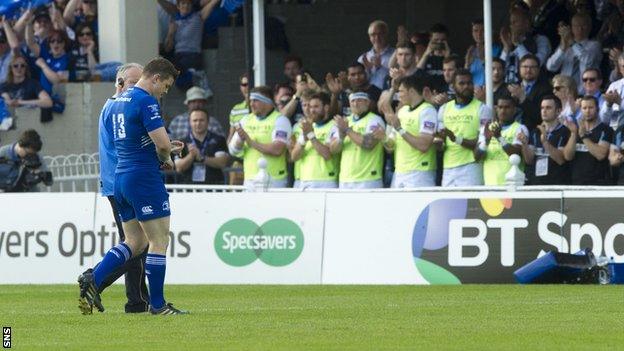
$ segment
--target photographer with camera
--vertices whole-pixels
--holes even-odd
[[[0,147],[0,192],[34,192],[39,191],[38,184],[42,182],[49,187],[52,183],[52,174],[48,170],[44,162],[38,154],[42,147],[42,142],[39,134],[34,129],[30,129],[23,132],[20,136],[19,140],[15,143]]]

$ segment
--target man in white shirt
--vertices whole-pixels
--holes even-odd
[[[388,31],[388,27],[386,23],[380,20],[376,20],[369,25],[368,32],[369,37],[372,47],[370,50],[360,55],[357,61],[363,64],[366,68],[367,74],[370,84],[374,85],[380,89],[383,89],[384,83],[389,73],[389,62],[394,50],[388,43],[387,37]]]
[[[547,70],[554,73],[560,72],[562,74],[572,77],[577,84],[578,92],[582,93],[581,75],[587,68],[594,67],[599,67],[602,59],[601,45],[597,40],[588,40],[592,25],[592,21],[590,16],[584,13],[578,13],[572,17],[571,26],[564,25],[560,25],[558,30],[560,37],[560,45],[550,57],[546,63]]]

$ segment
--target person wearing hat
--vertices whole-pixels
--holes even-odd
[[[259,86],[250,91],[250,106],[252,112],[244,117],[235,127],[235,133],[228,146],[231,154],[243,158],[244,186],[253,186],[259,171],[259,164],[260,159],[266,160],[266,168],[269,178],[269,187],[276,188],[283,188],[287,186],[288,176],[286,161],[287,146],[290,140],[292,132],[292,127],[288,118],[284,116],[276,109],[273,99],[273,92],[271,88],[266,86]]]
[[[385,123],[381,117],[370,111],[371,100],[366,92],[354,92],[349,95],[350,108],[352,112],[348,117],[335,116],[334,120],[339,131],[339,137],[332,141],[330,148],[333,154],[342,153],[340,164],[339,188],[350,189],[382,188],[383,146],[381,142],[385,137]]]
[[[211,96],[203,89],[199,87],[192,87],[186,91],[186,98],[184,102],[188,109],[186,112],[173,118],[169,124],[168,129],[171,139],[178,140],[188,137],[191,130],[189,117],[192,110],[199,109],[206,110],[208,103],[208,98]],[[209,121],[208,130],[212,133],[224,137],[226,136],[222,126],[216,118],[209,117]]]

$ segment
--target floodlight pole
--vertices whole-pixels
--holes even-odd
[[[492,25],[491,4],[491,0],[484,0],[483,4],[484,6],[483,14],[484,24],[485,48],[485,74],[486,96],[486,103],[491,109],[493,106],[493,93],[492,70]]]
[[[266,85],[266,71],[265,48],[264,7],[264,0],[253,0],[253,33],[254,55],[254,63],[253,67],[254,73],[254,86]]]

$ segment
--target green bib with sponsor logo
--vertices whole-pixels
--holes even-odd
[[[299,160],[301,165],[300,170],[300,181],[333,181],[338,179],[338,157],[333,155],[329,160],[325,160],[314,147],[311,141],[308,140],[305,145],[301,159]],[[318,141],[322,144],[328,144],[330,140],[330,133],[335,124],[333,120],[330,121],[320,126],[315,123],[314,126],[314,132]]]
[[[279,156],[272,156],[266,155],[244,143],[243,152],[244,180],[250,180],[255,178],[259,170],[257,163],[260,158],[265,158],[267,162],[267,172],[273,180],[279,180],[287,178],[286,157],[285,153]],[[244,117],[243,121],[244,129],[251,139],[263,144],[269,144],[273,142],[272,137],[273,131],[275,127],[276,121],[281,115],[276,109],[264,119],[258,119],[254,114],[250,114]]]
[[[236,123],[240,122],[242,118],[250,113],[250,110],[248,105],[246,101],[243,101],[233,106],[232,110],[231,110],[229,118],[230,126],[234,126]]]
[[[376,180],[381,179],[382,175],[383,159],[383,146],[380,141],[372,150],[367,150],[357,145],[348,137],[346,137],[343,144],[340,166],[340,173],[339,178],[340,182],[355,182]],[[373,118],[378,116],[371,112],[356,121],[354,114],[347,117],[348,123],[354,132],[364,135],[368,133],[367,128],[370,122]]]
[[[436,156],[434,148],[431,147],[424,153],[413,147],[401,136],[397,134],[396,138],[395,155],[395,172],[403,174],[415,171],[428,171],[436,169]],[[398,113],[398,117],[401,123],[401,127],[406,131],[415,136],[420,135],[421,115],[422,111],[427,108],[435,108],[431,104],[424,102],[411,112],[409,106],[403,106]]]
[[[460,136],[465,139],[477,139],[479,134],[480,124],[480,120],[479,111],[482,104],[478,99],[473,99],[469,104],[461,108],[457,107],[454,99],[445,104],[443,118],[444,127],[452,131],[456,136]],[[444,152],[443,163],[443,168],[453,168],[475,162],[473,151],[456,144],[447,138],[445,143],[446,147]]]
[[[511,169],[511,164],[509,161],[509,156],[503,149],[500,143],[496,138],[492,138],[487,148],[483,166],[484,176],[484,185],[505,185],[505,175]],[[507,143],[511,144],[514,140],[516,134],[521,125],[519,122],[514,122],[508,127],[501,131],[501,137],[503,137]],[[520,168],[524,169],[524,164],[521,162]]]

